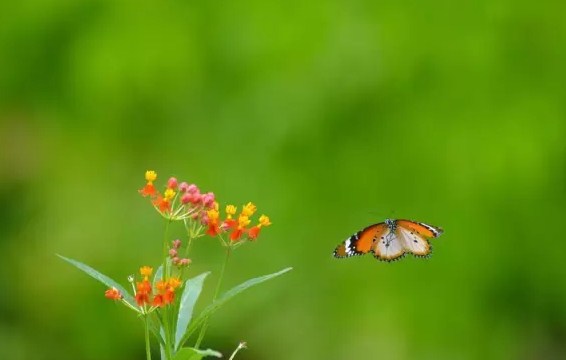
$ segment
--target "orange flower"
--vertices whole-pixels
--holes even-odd
[[[139,191],[144,197],[149,196],[153,197],[156,193],[156,190],[153,184],[153,180],[154,182],[157,177],[157,173],[156,175],[155,171],[148,170],[145,174],[145,178],[147,182],[145,186],[140,190]]]
[[[158,194],[156,198],[152,201],[153,205],[157,207],[160,212],[168,212],[170,208],[170,201],[166,198]]]
[[[211,236],[215,236],[219,234],[220,233],[220,229],[218,224],[219,218],[219,214],[218,210],[214,209],[211,209],[206,212],[208,220],[208,227],[207,234]]]
[[[122,296],[119,290],[118,290],[114,287],[111,288],[105,291],[105,297],[112,300],[121,300],[122,298]]]
[[[140,194],[145,197],[149,196],[152,197],[156,194],[156,190],[153,184],[150,184],[148,183],[141,189],[139,191]]]
[[[255,240],[258,236],[260,232],[261,228],[261,226],[259,225],[257,225],[253,227],[248,231],[248,236],[250,239],[251,240]]]
[[[142,292],[138,292],[135,297],[136,302],[140,307],[146,305],[144,304],[149,304],[150,300],[149,299],[149,294],[147,293]]]
[[[168,281],[168,284],[172,290],[174,290],[180,286],[182,282],[179,278],[175,277],[170,277]]]
[[[267,226],[271,225],[271,223],[269,217],[265,215],[261,215],[259,219],[259,224],[251,228],[248,232],[248,236],[251,240],[255,240],[259,235],[262,226]]]
[[[137,292],[139,293],[143,293],[147,294],[151,293],[152,289],[151,284],[148,280],[143,280],[145,281],[139,282],[137,284]]]
[[[173,302],[175,298],[175,294],[174,291],[169,289],[163,295],[163,300],[165,304],[169,304]]]
[[[162,307],[165,305],[163,297],[163,295],[159,294],[157,296],[156,294],[153,300],[152,305],[152,306],[157,307]]]
[[[230,235],[230,240],[233,242],[237,242],[241,237],[244,233],[245,232],[241,229],[236,228]]]
[[[163,280],[161,280],[156,283],[156,289],[157,289],[159,293],[164,293],[166,290],[168,286],[168,282]]]

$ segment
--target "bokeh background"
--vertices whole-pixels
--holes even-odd
[[[561,359],[566,357],[566,141],[566,5],[557,1],[359,1],[246,1],[240,2],[23,0],[0,3],[0,271],[3,291],[0,297],[0,359],[143,359],[143,328],[132,312],[103,298],[104,287],[54,256],[57,252],[80,260],[123,282],[141,265],[159,263],[163,222],[136,190],[142,186],[144,170],[155,169],[163,183],[171,174],[215,193],[222,204],[254,201],[274,222],[257,243],[240,248],[230,262],[224,287],[292,265],[294,272],[243,293],[214,316],[204,345],[229,354],[242,339],[250,345],[237,359]],[[435,253],[428,261],[409,257],[397,263],[380,263],[370,256],[341,260],[331,258],[333,247],[356,230],[387,217],[416,219],[446,228],[443,236],[434,240]],[[193,247],[194,274],[212,269],[204,297],[209,300],[224,253],[216,241],[204,239]],[[170,237],[183,234],[180,227]]]

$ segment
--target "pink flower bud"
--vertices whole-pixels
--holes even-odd
[[[175,257],[172,259],[172,263],[176,265],[178,264],[180,259],[177,257]]]
[[[206,213],[204,212],[203,211],[201,218],[201,223],[204,225],[208,225],[209,219]],[[198,214],[194,214],[197,215],[198,217]]]
[[[180,266],[186,266],[190,264],[191,262],[191,260],[187,258],[184,258],[180,260],[179,263]]]
[[[174,177],[170,177],[168,181],[168,188],[175,189],[177,188],[178,184],[178,182],[176,178]]]
[[[181,240],[177,239],[173,241],[172,244],[175,249],[178,249],[181,245]]]
[[[188,183],[184,182],[183,182],[179,184],[179,190],[182,192],[187,192],[189,187]]]
[[[184,193],[181,198],[182,205],[183,204],[187,204],[189,203],[191,198],[192,198],[192,194],[188,193]]]
[[[202,195],[198,192],[194,192],[196,193],[192,193],[188,194],[190,195],[189,201],[193,204],[196,205],[200,203],[202,199]]]
[[[170,249],[169,252],[170,257],[173,258],[177,256],[177,250],[173,249]]]
[[[187,189],[187,192],[190,193],[199,193],[200,191],[198,187],[194,184],[190,184]]]
[[[208,192],[202,196],[202,201],[205,207],[211,208],[214,205],[215,197],[214,193],[210,192]]]

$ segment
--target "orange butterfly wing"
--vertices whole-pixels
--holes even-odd
[[[409,220],[397,220],[397,236],[402,239],[404,248],[415,256],[420,257],[428,257],[432,252],[432,247],[429,242],[428,239],[437,237],[441,235],[443,231],[441,228]]]
[[[443,229],[439,227],[434,226],[409,220],[396,220],[397,226],[400,226],[408,230],[411,230],[426,238],[435,238],[439,236],[443,233]]]
[[[375,241],[380,238],[381,234],[387,229],[387,225],[384,223],[380,223],[371,225],[352,235],[336,248],[334,252],[334,257],[341,258],[365,254],[371,251]]]

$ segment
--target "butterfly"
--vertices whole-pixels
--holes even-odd
[[[432,247],[428,240],[440,236],[444,230],[438,227],[410,220],[395,220],[387,219],[383,222],[371,225],[359,231],[348,238],[334,250],[333,257],[340,258],[344,258],[353,256],[366,254],[371,252],[376,259],[388,262],[402,258],[407,253],[411,253],[417,257],[428,257],[432,251]]]

